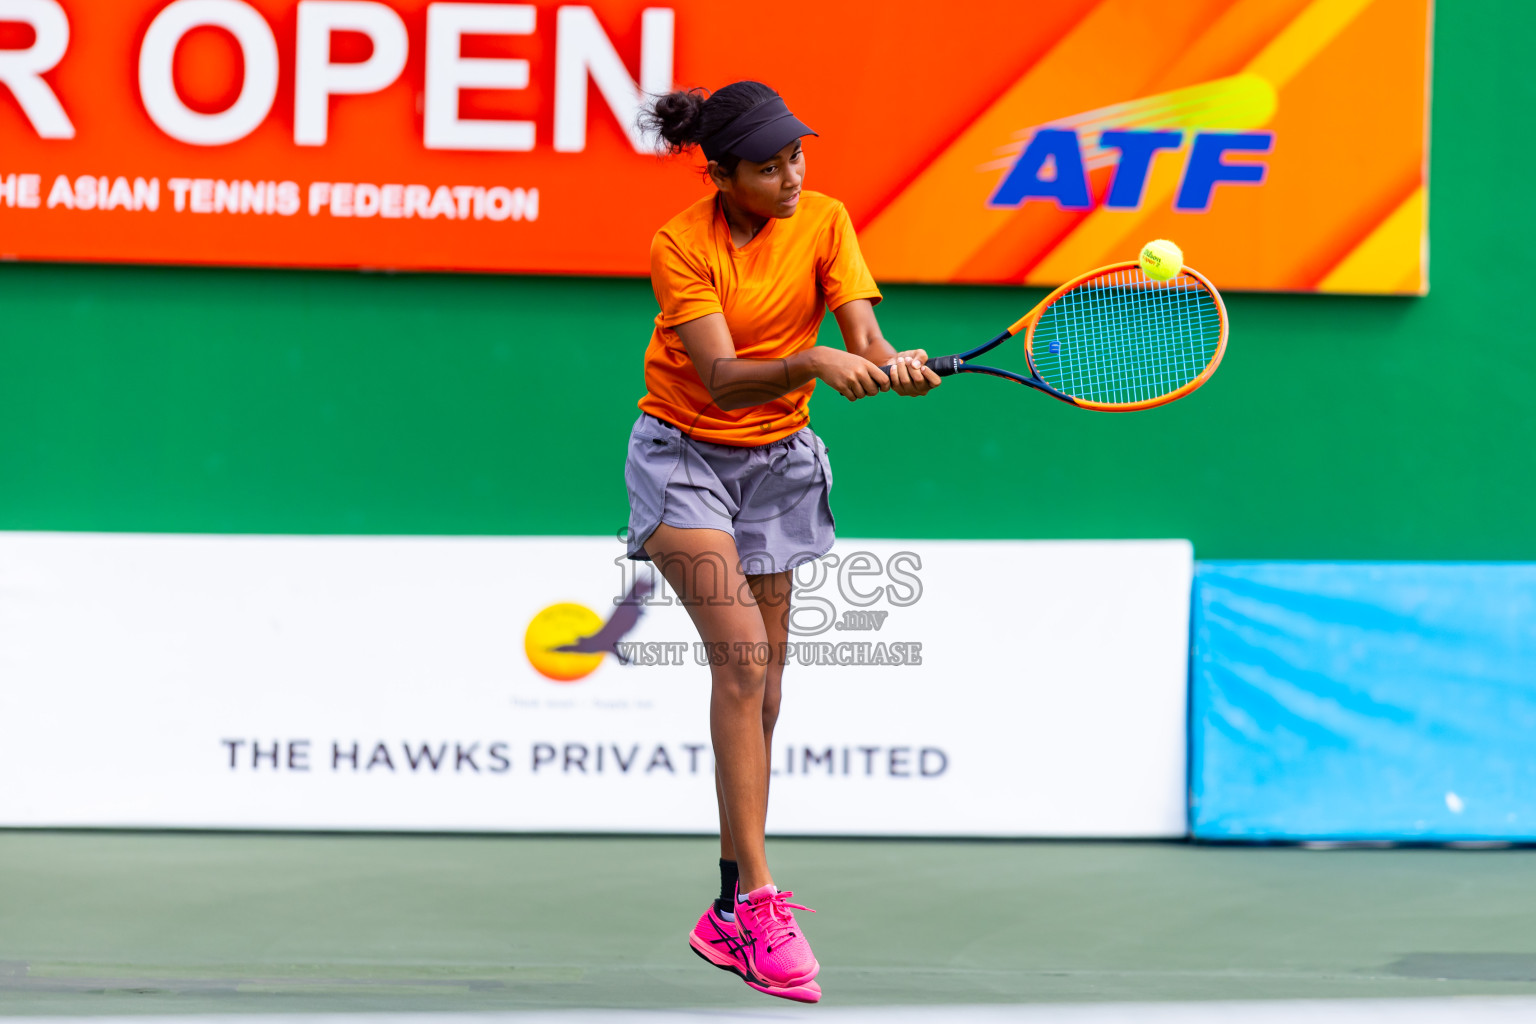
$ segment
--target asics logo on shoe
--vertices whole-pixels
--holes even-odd
[[[755,935],[751,932],[749,928],[742,926],[742,933],[738,938],[738,944],[737,951],[741,952],[750,960],[752,954],[755,954],[757,939]]]
[[[718,936],[709,940],[711,944],[718,946],[723,945],[728,953],[735,955],[741,954],[746,945],[740,940],[739,936],[725,932],[711,922]]]

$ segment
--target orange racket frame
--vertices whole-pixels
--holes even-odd
[[[1184,267],[1180,273],[1198,282],[1212,298],[1219,318],[1219,336],[1215,352],[1198,376],[1172,391],[1152,398],[1122,403],[1110,403],[1074,397],[1057,390],[1041,377],[1035,363],[1033,347],[1035,329],[1045,311],[1064,295],[1099,278],[1124,271],[1139,270],[1137,261],[1124,261],[1098,268],[1073,278],[1050,292],[1029,312],[992,340],[967,352],[932,359],[926,364],[942,377],[962,373],[976,373],[1004,378],[1033,388],[1061,401],[1086,409],[1109,412],[1129,412],[1161,406],[1186,396],[1201,387],[1214,373],[1224,356],[1229,332],[1228,313],[1219,292],[1207,278],[1192,268]],[[1029,377],[1004,369],[972,363],[973,359],[1017,335],[1024,331],[1024,346],[1030,372]],[[1149,278],[1143,278],[1149,285],[1162,284]]]

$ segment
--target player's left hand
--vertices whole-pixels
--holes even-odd
[[[892,388],[898,394],[911,397],[920,397],[926,395],[931,389],[940,385],[943,381],[934,371],[926,367],[928,356],[925,350],[918,349],[898,352],[890,365],[892,367],[890,376]]]

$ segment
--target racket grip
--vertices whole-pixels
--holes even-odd
[[[958,373],[963,360],[957,355],[947,355],[930,359],[925,365],[939,376],[944,377]],[[880,368],[889,376],[892,371],[892,366],[884,366]]]

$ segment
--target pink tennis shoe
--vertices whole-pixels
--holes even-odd
[[[755,974],[745,954],[746,946],[735,923],[727,921],[719,915],[712,902],[698,922],[689,937],[690,946],[697,955],[716,967],[737,974],[749,987],[766,994],[797,1001],[815,1003],[821,999],[821,989],[813,979],[790,985],[781,985]]]
[[[793,911],[811,909],[788,902],[792,892],[781,892],[772,884],[754,890],[738,900],[735,908],[736,926],[742,945],[742,952],[753,976],[773,986],[788,988],[811,982],[819,972],[819,964],[795,919]]]

